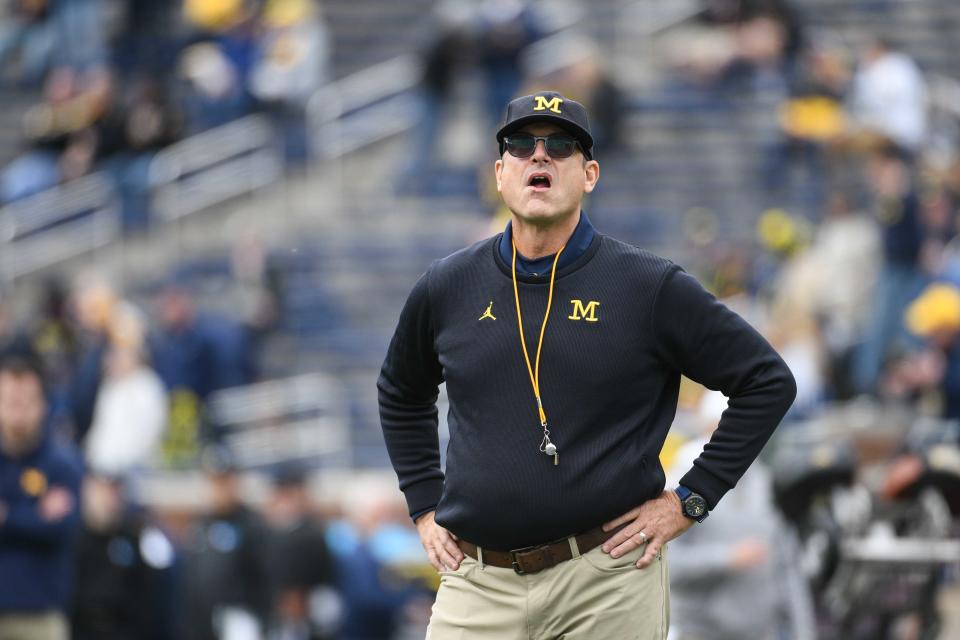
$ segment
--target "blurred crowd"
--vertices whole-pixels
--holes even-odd
[[[671,74],[666,94],[727,110],[739,105],[769,105],[774,124],[763,150],[765,161],[756,182],[758,216],[755,245],[735,246],[708,239],[700,242],[703,281],[762,330],[791,367],[798,384],[798,398],[767,452],[705,527],[677,540],[671,557],[678,639],[766,637],[945,638],[936,600],[941,587],[956,580],[957,549],[938,557],[930,551],[936,540],[954,540],[960,530],[960,288],[957,247],[960,215],[960,144],[951,125],[939,129],[925,71],[887,35],[874,33],[854,44],[807,27],[797,6],[783,0],[705,0],[698,16],[662,39]],[[678,474],[687,469],[727,403],[704,389],[690,389],[678,418],[680,441],[665,454]],[[896,553],[895,546],[922,539],[925,550],[911,556]],[[686,554],[715,559],[705,565],[682,560]],[[739,615],[748,606],[754,616]]]
[[[84,274],[69,288],[50,282],[36,315],[16,319],[0,310],[0,553],[0,637],[21,639],[319,640],[415,637],[425,626],[435,582],[401,500],[389,499],[390,487],[356,481],[337,490],[335,500],[317,500],[315,466],[287,458],[252,472],[224,437],[222,426],[209,418],[208,400],[216,391],[259,380],[259,346],[277,316],[272,290],[250,277],[258,246],[251,241],[238,248],[234,286],[224,295],[233,315],[200,308],[192,291],[177,273],[160,283],[141,306],[125,298],[103,278]],[[157,468],[201,472],[194,484],[170,504],[153,504],[149,486]],[[251,477],[267,487],[250,491]]]
[[[306,108],[309,98],[328,78],[329,42],[318,3],[308,0],[7,0],[0,4],[0,86],[38,93],[39,100],[23,117],[22,152],[0,172],[0,204],[8,203],[96,171],[104,171],[113,179],[122,201],[124,227],[129,231],[145,229],[150,221],[151,160],[158,150],[188,135],[203,131],[255,112],[268,113],[280,133],[278,142],[290,163],[302,163],[307,159]]]
[[[205,444],[222,440],[222,426],[210,417],[207,401],[218,390],[250,384],[262,379],[263,346],[279,319],[280,285],[258,240],[247,238],[237,243],[226,265],[217,306],[199,297],[200,280],[188,265],[182,265],[163,278],[125,295],[105,276],[94,271],[80,273],[71,280],[56,276],[44,281],[32,304],[21,298],[15,309],[12,297],[0,300],[0,345],[25,345],[36,351],[46,366],[51,429],[55,435],[82,448],[87,466],[112,475],[125,475],[158,463],[170,467],[197,465],[198,453]]]
[[[0,361],[0,637],[20,640],[243,639],[312,640],[331,638],[391,638],[406,625],[423,625],[429,606],[430,576],[418,575],[419,540],[409,527],[397,524],[408,519],[403,507],[373,497],[383,488],[355,498],[352,517],[337,517],[327,526],[310,498],[306,468],[290,463],[273,468],[269,493],[256,511],[241,498],[240,470],[229,448],[213,445],[204,450],[202,462],[208,493],[203,508],[184,517],[163,519],[138,504],[135,478],[91,465],[85,469],[73,446],[55,436],[48,422],[44,364],[31,348],[16,345],[5,350]]]

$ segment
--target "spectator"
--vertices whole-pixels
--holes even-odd
[[[252,3],[245,0],[187,0],[184,4],[184,14],[196,30],[191,43],[181,53],[179,60],[179,74],[185,82],[183,100],[189,132],[193,133],[223,124],[249,113],[253,106],[250,94],[247,90],[250,71],[259,45]]]
[[[308,160],[308,145],[309,133],[306,118],[307,103],[313,95],[329,78],[330,43],[328,34],[314,3],[304,0],[268,0],[262,14],[261,23],[262,34],[259,40],[259,49],[250,76],[250,92],[265,106],[283,135],[284,149],[288,161],[298,165]]]
[[[926,138],[927,131],[926,108],[926,90],[922,73],[913,60],[905,54],[895,50],[885,38],[876,37],[869,43],[863,54],[861,66],[854,78],[851,100],[852,114],[861,134],[866,137],[880,136],[912,154],[917,152]]]
[[[107,112],[112,102],[114,89],[112,77],[107,70],[97,67],[82,71],[66,67],[60,67],[51,72],[45,82],[43,102],[31,107],[24,116],[24,132],[28,149],[8,165],[0,176],[0,199],[5,202],[17,200],[64,182],[86,175],[91,169],[97,153],[98,143],[95,126]]]
[[[86,275],[79,280],[72,298],[78,326],[78,358],[71,383],[70,401],[74,426],[74,438],[77,443],[83,443],[92,424],[97,396],[102,378],[104,357],[109,347],[109,328],[111,319],[121,303],[119,297],[111,284],[100,276]]]
[[[516,94],[521,85],[522,77],[519,60],[522,51],[529,45],[542,37],[544,31],[536,14],[526,0],[483,0],[479,9],[480,25],[477,48],[480,54],[480,65],[486,77],[487,88],[485,92],[488,116],[492,123],[498,122],[503,116],[503,108]]]
[[[678,36],[668,40],[666,56],[671,59],[671,64],[696,83],[725,92],[759,89],[782,91],[793,75],[804,45],[803,26],[797,14],[786,0],[704,0],[703,10],[694,24],[680,30]]]
[[[190,536],[185,554],[183,583],[184,619],[180,637],[186,640],[232,640],[236,638],[260,638],[264,632],[269,609],[269,596],[266,560],[267,531],[259,515],[241,502],[239,490],[239,470],[232,452],[224,446],[216,446],[206,449],[201,459],[211,490],[210,511],[197,522]]]
[[[434,35],[421,54],[423,73],[417,95],[419,106],[416,123],[410,137],[410,151],[398,176],[397,191],[417,193],[425,191],[429,186],[429,182],[439,168],[431,161],[435,156],[444,125],[454,107],[454,93],[458,76],[466,71],[472,55],[475,41],[469,25],[473,12],[467,5],[447,3],[438,3],[435,13],[438,24],[434,31]]]
[[[593,42],[582,37],[557,35],[540,41],[529,46],[522,56],[524,71],[528,78],[530,93],[539,88],[549,87],[582,103],[591,115],[590,123],[595,147],[598,153],[608,153],[625,143],[622,132],[626,101],[622,91],[602,64],[603,56]]]
[[[150,522],[143,511],[135,509],[125,501],[122,482],[114,477],[96,474],[87,476],[83,486],[83,524],[75,555],[77,583],[83,587],[75,591],[71,616],[73,640],[173,640],[170,607],[173,600],[171,576],[175,558],[173,545],[164,533]]]
[[[885,390],[895,397],[911,396],[928,391],[934,391],[938,397],[941,417],[950,420],[960,420],[960,325],[960,290],[954,285],[942,281],[928,286],[919,297],[910,304],[905,315],[905,322],[910,331],[923,339],[925,344],[919,349],[908,355],[894,366],[885,380]]]
[[[256,379],[259,373],[256,364],[260,361],[261,349],[265,339],[280,321],[282,278],[280,271],[269,263],[264,245],[261,239],[253,235],[240,238],[231,251],[230,262],[232,282],[229,296],[230,306],[236,313],[247,336],[250,366],[249,381]]]
[[[212,391],[253,382],[256,377],[255,364],[252,360],[247,333],[240,322],[230,317],[198,310],[194,296],[182,282],[172,280],[165,284],[158,300],[160,332],[152,350],[156,370],[170,390],[187,389],[203,402]]]
[[[849,74],[844,57],[839,50],[821,46],[807,51],[790,85],[790,94],[779,107],[779,139],[769,145],[763,176],[765,187],[770,197],[789,198],[788,202],[797,202],[810,219],[817,219],[825,204],[828,173],[828,147],[842,138],[847,125],[842,103],[849,83]],[[797,166],[804,170],[803,181],[792,190],[790,166]]]
[[[766,640],[774,638],[789,638],[793,640],[813,640],[815,633],[812,602],[799,566],[799,549],[795,538],[775,511],[770,473],[759,460],[750,468],[727,498],[730,504],[671,543],[671,638],[678,640]],[[710,427],[707,434],[682,446],[674,458],[670,473],[688,469],[705,445],[719,415],[726,407],[726,398],[718,392],[709,392],[702,400],[701,411]],[[678,477],[668,481],[676,484]]]
[[[77,341],[76,328],[70,313],[70,292],[64,281],[58,277],[53,277],[42,282],[42,299],[38,314],[31,322],[28,330],[31,336],[31,341],[47,367],[48,377],[52,375],[57,385],[66,382],[76,356]]]
[[[923,275],[920,268],[920,258],[925,234],[919,210],[919,200],[910,167],[903,151],[886,143],[870,157],[868,168],[868,176],[878,219],[882,229],[883,247],[883,263],[873,295],[873,308],[864,338],[854,357],[852,374],[855,388],[861,393],[874,393],[889,349],[896,342],[905,342],[908,337],[901,321],[907,305],[920,291],[923,285]]]
[[[815,311],[824,352],[828,390],[832,399],[842,401],[852,398],[856,393],[851,380],[851,364],[859,341],[870,321],[871,293],[877,280],[881,256],[881,237],[876,225],[865,213],[851,210],[847,197],[835,192],[829,199],[827,217],[818,229],[808,260],[811,267],[817,270]]]
[[[144,362],[145,340],[145,324],[138,311],[129,305],[122,305],[112,319],[109,329],[110,344],[104,358],[103,382],[99,385],[91,429],[85,442],[86,456],[89,467],[101,473],[120,476],[136,472],[152,461],[167,423],[167,396],[162,381]]]
[[[352,486],[348,520],[331,525],[330,536],[331,546],[337,558],[338,580],[345,606],[344,623],[339,636],[343,640],[366,640],[374,638],[391,638],[413,618],[421,618],[424,629],[429,618],[429,606],[423,607],[426,590],[419,582],[422,570],[411,579],[404,576],[401,563],[429,568],[416,535],[410,524],[402,505],[384,497],[384,493],[375,485],[357,485]],[[399,545],[395,532],[401,528],[405,535]]]
[[[169,97],[164,82],[156,78],[144,76],[118,83],[107,111],[94,125],[91,132],[96,146],[94,158],[97,168],[110,172],[120,195],[123,229],[128,232],[144,230],[150,222],[149,213],[150,166],[156,152],[174,142],[180,137],[182,126],[182,115]]]
[[[121,0],[124,9],[122,21],[113,45],[113,64],[120,75],[125,78],[141,78],[145,77],[166,78],[173,72],[174,52],[178,35],[175,29],[179,4],[164,0]]]
[[[0,637],[21,640],[67,640],[69,634],[66,615],[73,585],[72,552],[79,516],[78,496],[81,474],[79,462],[73,451],[53,441],[46,425],[47,404],[44,395],[44,378],[39,357],[26,346],[14,346],[0,356]]]
[[[206,421],[205,402],[212,391],[253,382],[256,374],[249,334],[242,324],[232,318],[217,314],[200,312],[190,291],[180,282],[174,279],[165,284],[158,299],[159,330],[151,346],[153,365],[168,391],[170,402],[168,436],[164,446],[167,462],[175,464],[188,462],[194,459],[201,441],[207,442],[219,438]]]
[[[34,315],[26,329],[32,345],[43,361],[47,378],[47,392],[52,427],[55,433],[71,432],[72,426],[70,403],[70,392],[71,380],[77,357],[77,337],[76,327],[70,312],[68,288],[61,279],[54,277],[44,282],[39,312]]]
[[[274,491],[267,510],[267,517],[273,529],[271,548],[269,557],[273,598],[273,622],[270,636],[272,640],[324,640],[333,638],[342,613],[342,603],[335,589],[336,573],[333,558],[327,544],[324,524],[312,517],[304,467],[295,463],[286,463],[278,469],[274,477]]]

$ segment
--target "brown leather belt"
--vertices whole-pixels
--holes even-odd
[[[518,574],[532,574],[557,565],[562,562],[572,559],[573,555],[568,539],[564,538],[555,542],[508,551],[482,550],[483,563],[502,568],[512,568]],[[609,531],[604,531],[600,526],[575,536],[579,553],[584,554],[605,542],[626,525],[625,524]],[[477,546],[463,540],[457,540],[458,545],[464,553],[474,559],[478,559]]]

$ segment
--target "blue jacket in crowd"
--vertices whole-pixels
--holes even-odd
[[[33,452],[19,459],[12,459],[0,450],[0,501],[7,512],[0,520],[0,613],[58,610],[66,611],[71,593],[73,565],[73,543],[80,521],[79,493],[82,474],[79,458],[71,451],[53,442],[46,434],[39,447]],[[52,488],[64,488],[71,494],[72,504],[69,513],[61,519],[49,521],[42,517],[39,507],[43,498]]]

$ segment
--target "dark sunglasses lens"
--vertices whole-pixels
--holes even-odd
[[[506,149],[511,155],[522,158],[532,155],[535,149],[536,141],[533,136],[520,134],[520,135],[509,136],[505,139]]]
[[[546,151],[551,157],[558,158],[566,158],[573,154],[576,147],[576,140],[565,136],[552,136],[547,138],[546,143]]]

